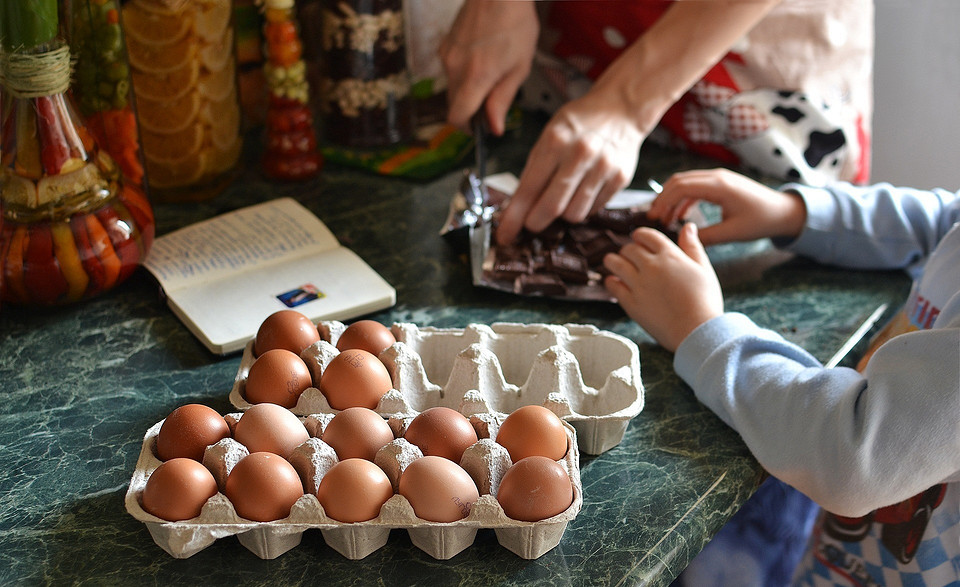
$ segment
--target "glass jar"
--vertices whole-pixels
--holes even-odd
[[[19,304],[50,305],[74,302],[102,293],[127,279],[149,251],[155,231],[153,211],[139,183],[127,179],[113,158],[104,150],[78,114],[69,93],[71,52],[69,46],[58,37],[59,21],[56,0],[8,0],[2,5],[0,61],[0,196],[3,211],[0,229],[0,254],[3,258],[2,300]]]
[[[237,80],[231,0],[129,0],[123,4],[122,21],[135,96],[148,184],[152,198],[159,202],[205,200],[218,194],[232,179],[242,151],[241,125],[242,121]]]
[[[309,100],[309,87],[300,34],[295,17],[293,0],[263,0],[264,23],[263,30],[266,59],[264,70],[269,91],[262,165],[265,174],[275,179],[288,180],[304,180],[316,176],[322,166],[322,158],[317,149],[317,143]]]
[[[322,46],[320,99],[323,110],[324,141],[347,147],[362,148],[388,147],[411,140],[413,134],[413,113],[410,82],[406,59],[404,21],[402,0],[322,0]]]
[[[134,99],[120,20],[120,0],[66,0],[63,4],[66,35],[75,63],[71,93],[87,128],[92,132],[100,147],[106,150],[119,166],[127,181],[144,186],[144,170],[137,119],[134,108]]]

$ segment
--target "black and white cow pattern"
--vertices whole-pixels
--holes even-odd
[[[718,91],[701,82],[693,89],[696,100],[685,122],[688,132],[701,125],[699,132],[693,132],[690,136],[723,145],[738,156],[744,166],[762,175],[789,181],[797,181],[812,185],[822,185],[838,178],[850,153],[847,137],[842,126],[842,118],[824,101],[800,92],[763,89],[744,92]]]

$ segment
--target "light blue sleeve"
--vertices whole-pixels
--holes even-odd
[[[740,434],[760,463],[772,474],[808,495],[830,512],[855,517],[912,496],[940,482],[960,481],[960,295],[958,291],[943,305],[933,328],[901,335],[881,346],[873,355],[863,374],[848,368],[825,369],[813,356],[769,330],[761,328],[743,314],[729,313],[702,324],[681,343],[674,357],[674,368],[703,403]],[[801,195],[809,211],[804,231],[793,242],[776,244],[824,263],[860,268],[905,268],[915,275],[960,216],[960,195],[944,191],[902,190],[883,185],[861,188],[842,183],[824,189],[790,185],[784,187]]]
[[[776,245],[826,264],[863,269],[906,269],[914,278],[920,273],[924,262],[951,226],[960,220],[960,192],[954,193],[944,190],[927,191],[893,187],[887,183],[862,188],[843,182],[823,188],[813,188],[796,184],[788,184],[782,188],[799,194],[804,200],[807,210],[806,226],[800,236],[792,242],[775,240]]]
[[[828,511],[847,516],[859,516],[914,495],[939,482],[960,480],[960,293],[942,311],[935,329],[915,332],[891,340],[874,354],[864,375],[850,368],[825,369],[808,353],[769,330],[762,329],[742,314],[728,313],[703,324],[684,340],[675,354],[674,366],[678,374],[692,387],[698,399],[741,435],[748,447],[767,471],[811,497]]]

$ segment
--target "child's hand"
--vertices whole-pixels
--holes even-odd
[[[705,245],[772,237],[796,238],[802,232],[806,218],[806,208],[799,195],[777,191],[737,173],[724,169],[690,171],[676,173],[664,183],[662,193],[654,200],[648,213],[651,218],[668,225],[682,217],[697,200],[709,201],[721,207],[722,219],[719,223],[703,228],[700,234],[700,241]]]
[[[723,298],[720,285],[693,223],[686,223],[681,230],[677,246],[663,233],[651,228],[640,228],[632,233],[633,243],[625,245],[618,254],[608,254],[603,263],[613,274],[606,278],[605,285],[629,316],[671,352],[695,329],[705,322],[723,313]]]

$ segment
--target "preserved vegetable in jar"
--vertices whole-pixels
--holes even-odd
[[[142,186],[144,182],[144,169],[130,76],[120,20],[120,0],[68,0],[64,3],[67,23],[67,40],[75,59],[74,78],[71,91],[84,122],[94,135],[100,147],[106,150],[119,166],[128,182],[134,182]]]
[[[317,142],[313,124],[313,116],[309,104],[309,85],[307,79],[306,64],[303,58],[303,47],[295,18],[293,0],[264,0],[263,7],[265,23],[263,27],[266,58],[264,70],[269,90],[264,155],[262,161],[264,172],[273,179],[300,180],[311,178],[319,172],[322,162],[321,156],[317,149]]]
[[[139,183],[126,177],[112,157],[98,143],[77,112],[69,93],[71,48],[58,36],[59,22],[56,0],[9,0],[3,3],[0,23],[0,85],[2,89],[0,111],[0,207],[3,213],[0,228],[0,255],[3,272],[2,300],[19,304],[49,305],[73,302],[102,293],[128,278],[148,252],[155,232],[153,211]]]

